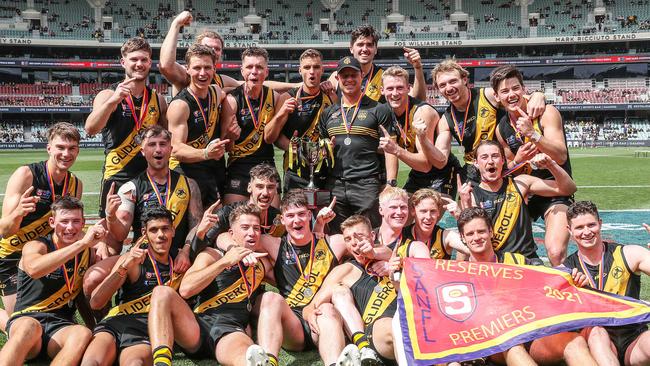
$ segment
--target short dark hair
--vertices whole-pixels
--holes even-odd
[[[269,58],[268,53],[265,49],[258,47],[248,47],[243,51],[241,55],[241,59],[242,61],[247,57],[263,57],[267,63]]]
[[[353,215],[349,217],[341,223],[340,228],[341,232],[354,226],[361,224],[365,225],[369,230],[372,230],[372,225],[368,217],[362,215],[356,214]]]
[[[149,221],[160,219],[166,219],[173,224],[173,215],[169,210],[164,207],[157,205],[148,208],[144,210],[140,218],[142,223],[142,226],[145,227]]]
[[[577,201],[570,205],[567,210],[567,220],[570,225],[572,219],[578,216],[582,215],[589,214],[593,215],[596,219],[600,220],[600,219],[597,207],[593,202],[589,201]]]
[[[266,179],[274,181],[279,184],[280,180],[280,176],[275,167],[268,163],[261,163],[256,165],[251,169],[249,173],[251,182],[254,179]]]
[[[59,122],[52,125],[46,131],[48,143],[58,136],[65,140],[69,140],[79,142],[81,137],[79,131],[75,126],[70,123],[66,122]]]
[[[145,128],[140,131],[136,136],[135,141],[137,144],[141,144],[146,138],[162,136],[168,141],[171,141],[171,132],[160,125],[156,124]]]
[[[307,199],[303,190],[299,188],[295,188],[297,189],[292,189],[286,193],[281,202],[280,207],[281,213],[290,208],[303,207],[307,208],[309,206]]]
[[[355,43],[357,39],[363,36],[364,37],[372,38],[374,45],[378,45],[379,35],[376,31],[372,25],[366,24],[359,26],[352,31],[351,34],[350,44],[351,46]]]
[[[190,59],[193,57],[209,56],[212,60],[212,64],[215,64],[217,60],[217,56],[213,48],[197,43],[193,43],[188,49],[185,55],[185,61],[188,66],[190,63]]]
[[[241,216],[245,215],[249,215],[256,216],[259,220],[260,216],[260,210],[256,206],[246,203],[235,206],[229,215],[229,221],[231,228],[234,223],[238,221]]]
[[[131,52],[142,50],[146,51],[149,54],[150,58],[152,54],[152,50],[150,45],[144,38],[140,37],[133,37],[124,42],[121,48],[121,56],[124,57]]]
[[[522,73],[513,65],[502,65],[493,70],[490,75],[490,82],[491,86],[495,93],[497,92],[499,84],[503,81],[510,78],[516,77],[522,87],[524,86]]]
[[[462,210],[458,219],[457,222],[459,232],[462,236],[464,227],[466,224],[474,219],[483,219],[487,226],[492,230],[492,222],[490,217],[486,210],[482,208],[478,207],[470,207]]]
[[[322,60],[323,58],[322,53],[316,49],[310,48],[306,50],[300,55],[299,60],[300,61],[301,61],[306,58],[318,58]]]
[[[84,206],[81,200],[73,196],[65,195],[63,197],[56,199],[54,203],[51,206],[52,215],[56,217],[56,212],[62,210],[81,210],[83,215]]]

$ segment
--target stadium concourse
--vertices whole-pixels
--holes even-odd
[[[0,297],[0,366],[30,362],[72,365],[148,364],[299,365],[466,365],[485,364],[650,365],[649,298],[650,255],[650,184],[650,8],[647,1],[391,0],[252,1],[0,0]],[[487,310],[481,303],[502,303]]]

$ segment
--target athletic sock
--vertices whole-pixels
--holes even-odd
[[[357,347],[360,350],[364,348],[369,346],[369,343],[365,333],[361,332],[357,332],[352,335],[352,339],[354,343]]]
[[[277,357],[274,355],[270,353],[267,353],[267,355],[269,358],[269,364],[272,366],[279,366],[279,362]]]
[[[168,346],[162,345],[153,350],[153,362],[154,366],[172,366],[172,351]]]

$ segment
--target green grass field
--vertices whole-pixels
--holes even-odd
[[[644,209],[650,209],[650,158],[634,158],[634,148],[600,148],[598,149],[575,149],[570,152],[574,178],[579,188],[575,198],[579,200],[590,200],[596,203],[601,210]],[[98,195],[101,176],[101,166],[103,162],[103,151],[98,149],[86,149],[81,152],[72,170],[84,183],[84,202],[87,215],[96,216],[98,209]],[[47,158],[45,150],[33,151],[17,150],[19,151],[0,151],[0,192],[4,192],[7,181],[12,173],[18,166]],[[282,352],[280,364],[301,366],[312,365],[322,365],[316,352],[290,354]],[[206,365],[215,363],[210,361],[195,362],[180,357],[174,360],[174,365]],[[400,185],[405,182],[408,171],[407,167],[401,166],[399,180]],[[642,290],[642,299],[650,299],[650,285],[645,284]],[[279,154],[276,158],[278,165],[283,161]],[[5,340],[4,336],[0,336],[0,344],[4,344]]]

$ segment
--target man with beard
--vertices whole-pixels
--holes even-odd
[[[523,254],[525,257],[539,261],[532,233],[532,224],[526,203],[529,196],[534,194],[546,197],[572,195],[576,190],[576,185],[567,172],[563,169],[553,160],[545,154],[537,154],[531,162],[539,168],[549,170],[553,176],[553,180],[544,180],[533,176],[522,174],[515,177],[508,176],[508,172],[504,173],[505,158],[502,146],[497,142],[491,140],[481,141],[476,151],[476,158],[475,165],[480,173],[481,183],[472,182],[463,184],[461,191],[461,202],[463,208],[477,206],[486,210],[490,215],[494,226],[493,231],[492,243],[496,252],[513,252]]]
[[[169,129],[172,134],[173,156],[170,162],[170,167],[180,171],[200,184],[202,208],[206,209],[217,201],[224,194],[225,176],[217,172],[225,172],[225,163],[223,156],[230,138],[238,137],[230,135],[228,128],[235,123],[232,111],[224,101],[226,97],[225,93],[217,86],[211,85],[214,74],[214,65],[216,58],[214,51],[207,46],[199,45],[192,45],[185,56],[187,70],[190,80],[189,86],[178,93],[170,105],[167,115],[169,122]]]
[[[374,64],[374,59],[377,54],[378,48],[379,35],[372,26],[366,24],[358,27],[351,32],[350,46],[349,49],[352,56],[359,62],[362,75],[362,91],[366,96],[375,101],[384,102],[384,98],[381,92],[383,68]],[[415,73],[415,77],[413,89],[411,95],[421,100],[426,99],[426,83],[420,56],[418,51],[414,49],[404,47],[404,56],[409,63],[413,66]],[[328,81],[340,96],[342,91],[337,69],[329,78]]]
[[[173,86],[173,96],[190,84],[190,80],[185,67],[176,62],[177,46],[178,38],[182,28],[191,24],[193,17],[189,11],[184,11],[175,17],[170,25],[168,32],[161,46],[159,69],[162,74]],[[216,64],[222,61],[224,46],[223,37],[217,33],[212,31],[204,31],[197,36],[195,44],[203,45],[213,49],[216,57],[214,62],[216,70]],[[215,73],[212,79],[212,83],[222,88],[227,87],[236,87],[241,83],[226,75],[222,75]]]
[[[381,185],[383,186],[388,168],[378,152],[381,131],[380,126],[391,130],[391,111],[389,106],[377,103],[361,91],[361,66],[355,58],[346,56],[337,63],[337,76],[342,93],[340,102],[332,105],[320,116],[319,125],[320,137],[328,139],[334,138],[334,162],[326,187],[331,190],[337,201],[335,209],[336,215],[331,228],[336,232],[340,228],[340,223],[353,214],[367,214],[374,225],[379,225],[380,219],[378,212],[378,197]]]
[[[265,365],[259,359],[266,356],[263,350],[255,346],[247,331],[251,318],[251,309],[259,302],[258,298],[263,280],[272,277],[271,266],[265,258],[265,254],[253,253],[251,249],[256,247],[261,236],[259,212],[254,206],[240,205],[230,215],[231,226],[230,231],[235,244],[223,254],[214,248],[207,248],[199,254],[182,280],[178,293],[168,286],[157,286],[153,292],[149,317],[149,331],[153,353],[153,364],[157,366],[172,364],[172,347],[177,344],[192,358],[205,358],[216,359],[221,365]],[[196,296],[196,304],[192,311],[185,300]],[[252,261],[244,260],[250,256]]]
[[[299,71],[303,80],[303,84],[281,95],[279,101],[281,107],[274,117],[267,125],[264,137],[267,143],[274,143],[285,151],[284,158],[284,176],[283,193],[295,188],[305,188],[309,182],[309,167],[303,163],[301,157],[297,155],[297,144],[291,139],[307,139],[311,141],[320,143],[318,127],[318,121],[323,111],[339,98],[333,93],[327,94],[321,92],[320,81],[323,73],[322,56],[320,52],[314,49],[308,49],[301,54]],[[325,175],[321,174],[314,176],[318,186],[323,187]]]
[[[493,140],[497,122],[500,118],[497,108],[497,101],[494,94],[494,90],[490,88],[469,88],[468,83],[469,72],[452,60],[445,60],[437,65],[432,71],[433,86],[450,104],[441,119],[440,123],[448,125],[452,135],[464,149],[465,154],[464,159],[466,163],[461,172],[464,181],[468,179],[478,182],[479,178],[472,165],[475,158],[474,152],[480,142],[484,140]],[[528,114],[534,117],[539,116],[544,110],[545,101],[542,93],[533,93],[527,106]]]
[[[553,179],[552,174],[547,170],[533,170],[528,162],[538,153],[546,154],[559,164],[567,173],[571,176],[571,167],[561,115],[554,106],[548,104],[540,117],[532,119],[525,112],[528,103],[524,97],[525,89],[522,75],[515,66],[507,65],[493,70],[490,79],[496,98],[507,110],[507,114],[499,121],[496,135],[498,140],[504,148],[509,168],[544,179]],[[556,266],[561,264],[565,258],[569,239],[569,234],[567,228],[566,210],[573,201],[572,196],[550,197],[531,196],[528,205],[533,221],[543,217],[545,224],[545,231],[544,242],[549,259],[552,265]]]
[[[47,131],[47,146],[48,160],[18,167],[8,180],[2,207],[2,217],[0,221],[0,289],[4,309],[0,311],[0,329],[4,330],[9,317],[13,312],[16,299],[18,266],[23,247],[31,239],[40,236],[46,236],[53,231],[47,221],[51,216],[51,205],[63,197],[72,196],[80,199],[82,194],[82,182],[69,170],[78,157],[80,134],[76,127],[69,123],[62,122],[52,125]]]
[[[404,187],[410,194],[421,188],[432,188],[455,199],[457,190],[455,176],[460,168],[460,164],[457,158],[451,152],[451,136],[448,125],[444,123],[439,123],[439,116],[436,110],[426,103],[408,95],[410,87],[408,81],[408,72],[400,67],[394,66],[386,70],[382,76],[383,83],[382,92],[392,110],[394,132],[398,132],[396,140],[392,138],[387,131],[382,131],[384,136],[380,140],[380,146],[386,155],[387,166],[393,166],[394,172],[388,172],[388,181],[395,185],[398,171],[398,159],[411,167],[408,179]]]
[[[149,341],[147,322],[151,293],[156,286],[169,286],[177,290],[181,276],[173,270],[174,262],[169,252],[174,234],[173,216],[169,210],[160,206],[153,206],[142,212],[142,239],[135,242],[129,252],[122,255],[112,269],[110,273],[94,291],[90,299],[90,306],[95,309],[100,309],[110,302],[115,294],[117,305],[110,310],[108,314],[94,329],[94,335],[84,355],[81,365],[87,366],[112,365],[119,357],[119,364],[125,365],[136,364],[152,364],[152,353]]]
[[[242,58],[241,73],[244,80],[244,84],[236,88],[228,95],[223,107],[235,111],[236,123],[242,131],[237,138],[233,138],[234,144],[229,150],[228,159],[227,180],[225,190],[224,203],[227,204],[248,199],[248,193],[246,189],[250,180],[249,172],[252,167],[261,163],[268,163],[275,166],[273,141],[267,141],[268,124],[274,117],[279,101],[279,95],[269,88],[262,85],[268,75],[268,52],[262,48],[250,47],[242,51]]]
[[[140,153],[140,147],[135,141],[135,137],[143,128],[158,124],[167,126],[166,118],[167,104],[164,97],[159,96],[155,90],[146,85],[152,62],[151,58],[152,52],[150,45],[143,38],[135,37],[126,41],[121,48],[121,64],[125,71],[126,76],[125,80],[99,92],[93,102],[92,111],[86,119],[85,128],[88,135],[94,135],[101,131],[106,155],[101,186],[99,217],[105,217],[106,197],[111,186],[115,183],[115,189],[119,189],[122,185],[146,169],[146,161]],[[119,252],[117,242],[111,242],[113,247],[109,254],[115,254]],[[102,259],[107,253],[99,253]]]
[[[53,232],[51,236],[39,237],[26,243],[18,268],[18,290],[15,310],[7,324],[8,341],[0,351],[0,366],[22,365],[25,360],[39,357],[49,357],[54,365],[74,365],[78,364],[91,337],[90,329],[74,322],[75,306],[74,302],[81,289],[82,278],[87,268],[93,261],[93,252],[91,248],[106,235],[104,219],[94,225],[84,234],[83,229],[85,222],[83,214],[83,204],[77,198],[65,196],[55,201],[51,207],[52,216],[47,220]]]
[[[602,224],[596,205],[588,201],[579,201],[568,207],[567,215],[570,232],[579,249],[565,260],[564,265],[568,268],[585,274],[591,288],[613,294],[640,299],[641,281],[641,273],[650,274],[650,252],[641,246],[633,245],[624,245],[604,241],[601,234]],[[627,326],[586,328],[583,332],[588,339],[592,355],[601,365],[642,365],[650,363],[650,334],[646,324],[632,324]]]

